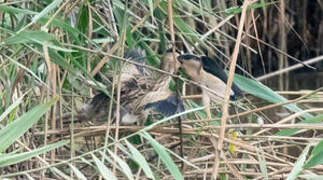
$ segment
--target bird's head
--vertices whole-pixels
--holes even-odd
[[[176,51],[175,55],[175,59],[174,60],[173,52],[171,51],[167,51],[163,58],[161,63],[160,68],[165,71],[176,74],[180,66],[180,64],[178,60],[177,62],[177,58],[179,54]]]
[[[200,76],[200,72],[202,67],[202,63],[200,57],[194,55],[188,54],[184,54],[186,55],[181,55],[177,57],[177,59],[181,64],[181,66],[192,79],[197,80]]]

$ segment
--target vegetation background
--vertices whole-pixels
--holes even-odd
[[[323,94],[322,90],[323,46],[323,2],[318,0],[247,0],[243,1],[235,0],[113,0],[54,0],[20,1],[0,0],[0,178],[21,179],[201,179],[208,179],[215,176],[221,179],[322,179],[323,171],[322,110]],[[189,120],[183,122],[182,137],[184,141],[180,141],[175,115],[144,127],[124,126],[89,125],[84,122],[78,123],[73,121],[74,117],[98,90],[111,94],[111,89],[101,89],[100,82],[107,84],[104,80],[107,74],[113,74],[116,62],[124,62],[123,55],[124,49],[143,48],[147,55],[146,61],[149,66],[158,67],[161,57],[169,46],[174,44],[178,52],[212,56],[222,62],[224,68],[228,68],[237,56],[235,83],[246,93],[246,97],[238,103],[229,116],[223,115],[227,123],[225,130],[220,121],[222,114],[220,105],[210,123],[200,107],[200,96],[192,97],[201,91],[194,85],[177,81],[180,90],[186,89],[186,93],[182,93]],[[213,141],[224,141],[223,148],[217,148]],[[218,136],[218,132],[221,128],[227,132],[225,136]],[[70,123],[65,123],[66,117],[70,118]],[[180,75],[186,77],[181,70]]]

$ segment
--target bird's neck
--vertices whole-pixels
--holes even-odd
[[[170,75],[166,74],[163,74],[158,77],[156,79],[154,86],[152,88],[153,91],[164,91],[168,90],[170,81],[171,81],[172,77]]]

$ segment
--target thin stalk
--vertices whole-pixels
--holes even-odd
[[[247,8],[250,2],[249,0],[245,0],[242,7],[242,12],[240,20],[238,34],[236,39],[237,39],[234,49],[231,62],[226,89],[224,98],[224,102],[222,107],[222,111],[223,113],[221,119],[221,127],[219,136],[218,145],[216,151],[222,152],[223,142],[225,132],[226,124],[229,115],[228,111],[229,105],[229,101],[232,83],[235,70],[235,68],[239,52],[240,45],[243,29],[244,23],[246,16]],[[217,169],[219,162],[220,161],[216,161],[214,166],[212,175],[213,179],[217,179]],[[237,178],[240,179],[239,175]]]

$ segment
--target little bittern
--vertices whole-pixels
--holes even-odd
[[[227,80],[227,75],[215,59],[205,56],[198,57],[198,56],[188,54],[186,55],[182,55],[177,57],[178,61],[181,63],[181,67],[185,69],[186,73],[195,81],[208,88],[202,88],[202,98],[203,104],[206,108],[206,113],[207,111],[208,118],[211,118],[210,106],[211,100],[217,103],[222,103],[225,93],[226,86]],[[237,98],[242,96],[241,90],[239,89],[237,85],[233,83],[231,89],[230,100],[236,100]]]

